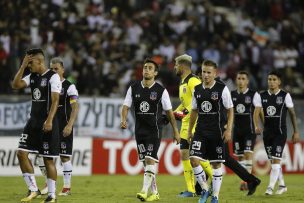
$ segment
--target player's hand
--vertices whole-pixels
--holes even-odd
[[[226,143],[230,141],[231,139],[231,133],[232,135],[231,130],[227,129],[224,131],[223,137],[224,135],[224,142]]]
[[[68,125],[66,125],[63,131],[63,136],[66,137],[70,135],[72,131],[73,127],[72,129],[72,126]]]
[[[43,125],[43,130],[44,132],[48,132],[52,130],[52,121],[46,120]]]
[[[255,127],[255,131],[256,135],[261,135],[262,133],[262,129],[259,127]]]
[[[120,125],[121,129],[127,129],[127,122],[125,121],[121,121]]]
[[[292,141],[294,144],[299,142],[300,140],[300,136],[298,132],[294,132],[292,136]]]
[[[29,63],[31,63],[33,59],[32,55],[25,55],[25,56],[20,67],[24,69],[28,67]]]
[[[193,137],[193,133],[192,132],[188,132],[188,136],[187,140],[189,144],[191,144]]]
[[[174,138],[173,138],[175,142],[176,140],[176,144],[179,144],[181,139],[179,134],[177,130],[174,134]]]
[[[175,119],[180,121],[189,113],[187,109],[182,110],[184,111],[177,111],[173,112]]]

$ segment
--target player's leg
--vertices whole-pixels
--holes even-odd
[[[253,153],[256,139],[256,135],[254,134],[250,134],[247,138],[246,136],[245,144],[244,155],[246,166],[246,168],[249,173],[252,173],[253,159]]]
[[[42,175],[45,179],[45,184],[43,189],[41,190],[41,194],[44,195],[48,194],[47,179],[47,173],[43,158],[44,157],[38,156],[37,159],[38,165]]]
[[[256,188],[260,183],[261,182],[258,178],[251,174],[243,167],[233,158],[230,156],[229,147],[227,143],[225,145],[225,160],[224,165],[228,167],[229,168],[244,181],[248,183],[248,190],[249,190],[247,195],[251,195],[255,192]]]
[[[63,183],[64,183],[63,187],[61,191],[58,195],[60,196],[64,196],[71,195],[71,187],[72,169],[72,164],[69,156],[60,156],[61,161],[63,166]]]
[[[193,170],[194,176],[196,180],[199,184],[202,189],[201,195],[199,201],[201,203],[202,203],[206,202],[209,196],[209,187],[206,179],[206,175],[200,163],[200,161],[205,161],[206,145],[207,144],[203,137],[199,137],[196,133],[193,138],[192,142],[190,146],[190,159]]]
[[[238,161],[241,166],[246,169],[246,163],[244,155],[244,144],[245,142],[244,135],[241,133],[237,131],[238,132],[235,132],[233,139],[233,147],[234,155],[238,157]],[[240,190],[243,191],[247,190],[247,182],[246,182],[242,180],[240,184]]]
[[[17,153],[17,157],[19,162],[20,168],[22,172],[24,180],[28,188],[28,193],[26,197],[20,200],[23,202],[28,202],[37,197],[40,195],[40,191],[38,189],[36,181],[34,174],[34,169],[32,163],[29,158],[28,156],[30,152],[34,153],[38,153],[37,145],[34,138],[33,133],[35,133],[33,129],[31,127],[30,120],[29,120],[25,127],[23,132],[19,140],[19,144]]]
[[[61,143],[60,141],[60,156],[61,162],[63,166],[63,180],[64,184],[62,189],[60,193],[57,195],[62,196],[72,195],[71,194],[71,187],[72,171],[73,167],[71,162],[71,158],[73,149],[73,131],[70,136],[67,137],[63,137],[62,133],[60,136]]]
[[[55,158],[59,156],[59,132],[57,120],[53,120],[53,126],[52,131],[47,133],[41,132],[43,136],[42,139],[42,144],[41,142],[42,147],[40,151],[39,152],[40,154],[43,158],[47,173],[47,178],[48,194],[47,198],[43,201],[41,202],[56,202],[56,191],[57,171],[54,159]]]

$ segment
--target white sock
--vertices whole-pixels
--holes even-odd
[[[72,170],[72,165],[71,161],[66,161],[68,162],[62,163],[63,165],[63,176],[64,184],[64,188],[71,188],[71,184]]]
[[[152,194],[157,194],[158,192],[156,181],[156,174],[153,178],[151,185],[151,190]]]
[[[270,175],[270,179],[269,186],[267,187],[271,187],[273,189],[278,179],[280,173],[281,165],[279,164],[272,164],[271,167],[272,167]]]
[[[280,168],[280,172],[278,177],[279,185],[280,186],[285,186],[284,178],[283,175],[282,168]]]
[[[156,170],[154,165],[146,165],[145,168],[144,179],[142,191],[143,192],[147,194],[149,189],[151,186],[153,179],[155,176],[155,172]]]
[[[37,158],[38,164],[38,165],[40,169],[42,176],[44,176],[45,180],[45,183],[47,183],[47,175],[46,166],[45,168],[43,157],[38,156],[40,157]]]
[[[238,161],[241,166],[246,169],[246,161],[244,160],[240,161]]]
[[[23,177],[29,190],[32,191],[38,191],[38,189],[36,181],[34,174],[27,173],[23,173]]]
[[[55,195],[56,189],[56,181],[48,178],[47,180],[48,190],[48,195],[52,197],[52,198],[56,198],[56,193]]]
[[[213,192],[213,196],[216,196],[218,198],[222,182],[222,168],[217,168],[219,169],[213,169],[213,175],[212,184]]]
[[[252,171],[252,160],[247,160],[245,161],[246,165],[246,168],[249,174],[250,173],[251,175]]]
[[[206,175],[201,165],[200,165],[196,167],[193,167],[193,172],[197,182],[200,184],[201,188],[207,191],[208,189],[208,185],[206,179]]]

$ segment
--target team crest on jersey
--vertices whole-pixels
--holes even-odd
[[[50,149],[49,148],[48,142],[44,142],[43,145],[43,149],[48,150],[46,149]]]
[[[156,100],[157,98],[157,92],[151,92],[150,97],[151,100]]]
[[[186,93],[187,92],[187,88],[185,87],[183,87],[183,93]]]
[[[65,94],[64,93],[64,88],[62,88],[60,94],[61,95]]]
[[[251,102],[251,97],[250,96],[246,96],[245,98],[245,102],[246,104],[250,104]]]
[[[65,142],[61,142],[61,147],[62,149],[66,149],[66,143]]]
[[[283,103],[283,98],[281,97],[277,97],[276,102],[276,103],[280,105],[281,104]]]
[[[153,151],[153,144],[149,144],[148,147],[148,151]]]
[[[40,86],[45,87],[47,84],[47,78],[42,78]]]
[[[222,147],[216,147],[216,152],[219,154],[223,153],[222,152]]]
[[[211,99],[213,100],[217,100],[218,98],[218,92],[212,92],[211,95]]]

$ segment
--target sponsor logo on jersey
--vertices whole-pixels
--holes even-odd
[[[140,94],[135,94],[135,98],[140,98]]]
[[[33,96],[35,100],[39,100],[41,97],[41,93],[39,89],[40,88],[35,88],[33,91]]]
[[[268,106],[266,110],[267,114],[267,115],[271,116],[275,115],[276,111],[276,108],[273,106]]]
[[[145,113],[146,112],[150,111],[149,110],[149,103],[145,101],[143,101],[142,103],[141,101],[140,107],[140,111]]]
[[[236,107],[236,111],[239,113],[244,113],[245,111],[245,106],[242,104],[238,104]]]
[[[265,102],[263,103],[267,102],[267,99],[263,99],[262,102]]]
[[[40,85],[40,86],[45,87],[47,84],[47,78],[42,78]]]
[[[151,100],[156,100],[157,98],[157,92],[151,92],[150,97]]]
[[[280,105],[281,104],[283,103],[283,98],[281,97],[277,97],[276,102],[276,103]]]
[[[212,108],[212,104],[208,101],[204,101],[203,103],[202,101],[201,107],[202,111],[206,113],[210,112]]]
[[[211,99],[213,100],[217,100],[218,98],[218,92],[212,92],[211,95]]]
[[[250,96],[246,96],[245,98],[245,102],[246,104],[250,104],[251,102],[251,97]]]

